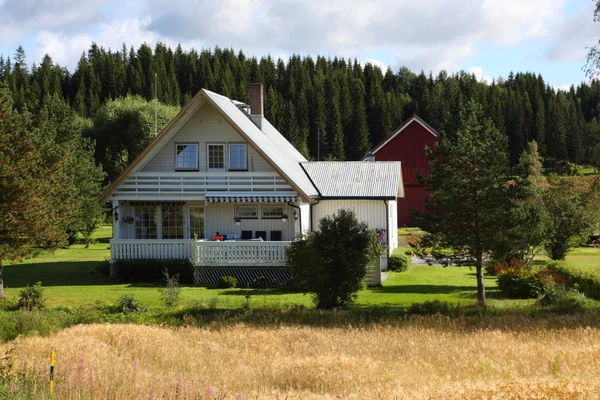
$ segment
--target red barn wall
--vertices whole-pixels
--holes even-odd
[[[422,125],[418,121],[413,121],[389,142],[379,149],[375,154],[376,161],[401,161],[405,195],[404,199],[398,197],[398,225],[413,225],[409,212],[410,207],[419,211],[424,211],[424,204],[423,197],[427,196],[427,192],[422,184],[418,183],[417,177],[417,173],[427,176],[429,175],[429,167],[425,149],[428,147],[433,147],[438,138],[433,135]]]

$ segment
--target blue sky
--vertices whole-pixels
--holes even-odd
[[[549,84],[556,87],[566,87],[586,80],[582,68],[585,64],[586,47],[596,44],[600,38],[600,23],[593,23],[594,0],[439,0],[420,1],[410,0],[345,0],[222,0],[218,1],[158,0],[115,1],[92,0],[0,0],[0,54],[12,56],[19,45],[25,47],[29,63],[39,62],[46,52],[58,63],[72,70],[82,52],[87,50],[92,41],[105,48],[120,49],[123,43],[136,47],[145,42],[153,46],[158,40],[174,47],[179,42],[186,49],[218,46],[244,50],[246,55],[286,57],[293,53],[305,55],[323,54],[357,58],[361,61],[390,66],[395,72],[403,64],[416,71],[469,71],[486,80],[508,75],[510,71],[528,71],[542,74]]]

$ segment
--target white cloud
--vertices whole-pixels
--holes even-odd
[[[493,78],[489,76],[485,76],[483,72],[483,68],[481,67],[473,66],[468,69],[468,73],[471,74],[475,75],[476,79],[480,82],[484,82],[488,84],[490,84],[493,82]]]
[[[388,68],[388,65],[374,58],[370,58],[361,62],[362,66],[369,64],[373,66],[378,68],[385,74]]]
[[[180,42],[185,49],[218,46],[244,50],[247,55],[280,54],[321,54],[363,59],[372,54],[387,53],[391,57],[383,63],[395,69],[402,65],[419,70],[455,70],[463,59],[474,54],[478,45],[515,45],[529,39],[547,36],[564,8],[566,0],[464,0],[459,3],[452,0],[430,0],[427,5],[409,0],[348,0],[343,2],[316,0],[241,0],[199,1],[190,6],[189,0],[141,0],[133,5],[110,0],[0,0],[0,46],[18,43],[25,35],[35,38],[35,61],[48,52],[58,62],[73,68],[82,51],[88,50],[91,40],[106,48],[120,49],[123,42],[136,47],[145,42],[152,44],[159,40],[173,47]]]
[[[557,23],[553,28],[553,39],[546,53],[546,57],[550,60],[558,60],[570,62],[576,62],[583,61],[586,57],[587,51],[586,47],[595,45],[600,37],[600,22],[593,22],[594,3],[590,1],[573,16]]]

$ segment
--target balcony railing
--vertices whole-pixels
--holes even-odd
[[[194,240],[174,240],[170,239],[158,240],[154,239],[138,240],[114,239],[110,241],[111,249],[111,260],[118,260],[145,259],[191,259],[193,255],[193,250]]]
[[[133,200],[137,199],[141,200],[161,198],[167,200],[191,198],[196,198],[210,192],[289,192],[294,190],[284,179],[275,173],[257,172],[238,172],[234,173],[218,172],[189,172],[184,174],[177,172],[160,173],[156,172],[139,172],[131,174],[115,191],[112,199]]]

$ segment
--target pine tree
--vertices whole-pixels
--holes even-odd
[[[460,128],[453,137],[457,139],[446,139],[428,153],[431,175],[423,178],[432,196],[426,200],[426,212],[422,214],[415,213],[415,219],[418,227],[430,233],[423,242],[425,246],[433,246],[435,258],[446,258],[447,254],[438,250],[442,248],[452,249],[454,257],[461,258],[467,257],[473,259],[476,269],[479,305],[485,306],[486,296],[483,275],[483,257],[496,246],[509,212],[510,204],[506,188],[509,180],[509,167],[506,137],[497,130],[489,119],[484,119],[481,105],[469,101],[463,108],[460,117]]]

